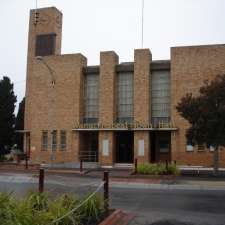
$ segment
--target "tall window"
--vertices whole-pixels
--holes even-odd
[[[131,123],[133,122],[133,73],[126,72],[123,73],[118,73],[117,78],[117,122],[122,123],[126,122]]]
[[[99,75],[97,74],[89,74],[85,76],[84,95],[85,108],[84,123],[96,123],[98,122],[99,110]]]
[[[55,50],[56,34],[52,33],[54,34],[51,34],[37,35],[36,40],[36,47],[35,56],[44,56],[51,55],[55,54]]]
[[[152,121],[153,125],[158,125],[159,122],[169,122],[170,118],[170,72],[165,70],[166,71],[154,71],[152,74],[151,102],[152,106]]]
[[[57,132],[58,131],[54,130],[52,132],[52,151],[56,151],[57,149]]]
[[[63,151],[67,150],[66,149],[66,131],[61,131],[60,134],[60,149]]]
[[[43,131],[42,134],[42,149],[43,151],[47,151],[48,149],[48,132],[47,131]]]

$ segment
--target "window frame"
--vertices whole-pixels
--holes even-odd
[[[48,33],[46,34],[40,34],[36,36],[35,43],[35,56],[45,56],[54,55],[56,50],[56,33]],[[52,38],[51,40],[49,39]],[[50,45],[51,43],[51,47]]]
[[[122,123],[131,123],[133,122],[134,112],[134,73],[132,72],[118,72],[117,75],[116,87],[117,87],[116,91],[117,105],[116,103],[117,111],[117,122]]]
[[[67,134],[66,130],[61,130],[60,133],[60,150],[62,151],[66,151],[67,147]],[[63,140],[62,137],[66,138],[64,139],[66,140],[62,141]]]
[[[86,123],[98,123],[99,115],[99,86],[100,88],[99,81],[100,83],[100,78],[98,73],[94,73],[92,74],[86,74],[84,78],[84,98],[83,96],[84,102],[84,115],[83,122]]]
[[[41,143],[41,150],[44,151],[48,151],[48,131],[47,130],[43,130],[42,132]],[[46,139],[46,144],[45,142]],[[46,133],[46,137],[45,135]]]
[[[57,147],[58,143],[57,138],[57,130],[53,130],[51,134],[51,148],[52,152],[53,152],[57,151]]]

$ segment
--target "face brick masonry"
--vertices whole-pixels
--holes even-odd
[[[34,163],[78,163],[81,158],[85,161],[94,162],[101,166],[114,166],[119,163],[130,164],[134,163],[135,157],[140,162],[176,161],[178,165],[194,165],[211,166],[213,162],[213,151],[204,146],[187,146],[185,132],[189,125],[176,111],[176,105],[186,93],[192,93],[197,96],[199,89],[203,84],[204,80],[213,80],[217,75],[225,73],[225,45],[190,46],[186,47],[171,47],[171,60],[152,60],[152,55],[149,49],[134,49],[134,62],[124,63],[119,63],[119,57],[114,51],[100,52],[100,66],[87,66],[87,59],[81,54],[61,54],[62,20],[62,13],[55,7],[34,10],[30,13],[29,36],[27,64],[25,122],[24,137],[25,141],[24,148],[30,157],[30,161]],[[225,151],[220,151],[220,166],[225,166]],[[87,86],[87,76],[91,76],[89,82]],[[118,79],[118,74],[125,77]]]

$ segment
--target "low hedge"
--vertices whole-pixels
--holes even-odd
[[[21,199],[14,198],[11,194],[4,193],[0,193],[0,224],[9,225],[50,225],[56,219],[61,217],[72,210],[85,199],[70,195],[62,195],[54,199],[50,199],[45,193],[41,194],[37,193],[32,193],[28,194],[25,198]],[[71,214],[55,224],[56,225],[96,225],[102,220],[105,215],[103,204],[104,202],[102,198],[98,196],[95,196],[91,198],[76,211]]]
[[[178,175],[181,173],[175,164],[168,164],[168,167],[166,167],[166,164],[162,164],[162,163],[157,164],[143,163],[144,164],[139,164],[137,167],[137,173],[140,174],[157,175]]]

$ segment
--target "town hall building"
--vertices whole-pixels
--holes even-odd
[[[213,147],[204,145],[194,146],[186,139],[185,132],[189,126],[188,122],[178,114],[176,107],[182,97],[189,93],[197,95],[205,80],[213,80],[217,75],[225,73],[225,45],[171,47],[171,58],[167,60],[152,60],[152,52],[148,49],[134,49],[134,62],[119,63],[119,56],[113,51],[104,51],[100,53],[100,65],[91,66],[87,65],[87,58],[81,54],[61,54],[62,24],[62,13],[54,7],[31,10],[30,14],[27,68],[25,113],[24,148],[32,163],[77,164],[81,158],[86,162],[93,162],[100,166],[114,167],[121,164],[131,165],[137,157],[139,163],[144,162],[158,163],[156,162],[175,161],[180,165],[194,165],[211,166],[213,162]],[[220,150],[220,165],[225,167],[225,152]]]

